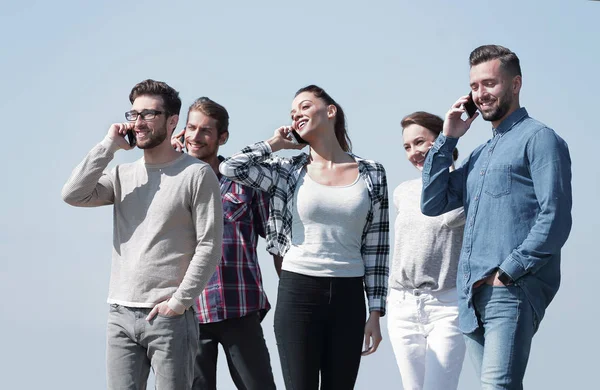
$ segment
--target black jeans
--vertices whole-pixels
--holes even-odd
[[[322,390],[346,390],[353,389],[359,369],[366,317],[363,277],[349,278],[314,277],[283,271],[280,278],[274,324],[275,332],[286,390],[315,390],[319,388],[319,376]]]
[[[232,379],[238,389],[249,390],[269,390],[276,389],[272,372],[268,350],[265,341],[261,324],[261,317],[259,312],[255,312],[240,318],[229,319],[219,322],[204,324],[200,324],[198,352],[196,357],[193,389],[216,390],[218,343],[222,344],[227,360]]]

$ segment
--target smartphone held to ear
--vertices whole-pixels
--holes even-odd
[[[477,111],[477,107],[474,102],[472,96],[472,92],[470,92],[469,95],[469,100],[463,105],[467,114],[469,118],[473,117]]]
[[[185,143],[185,136],[183,135],[178,138],[180,139],[178,139],[181,144],[184,145],[184,148],[180,149],[181,153],[184,153]]]
[[[135,147],[136,145],[136,139],[134,131],[131,129],[129,130],[128,130],[125,136],[125,137],[127,141],[131,147]]]
[[[297,145],[304,144],[308,144],[308,142],[301,137],[300,136],[295,130],[291,130],[291,131],[292,132],[288,133],[288,137],[293,143]]]

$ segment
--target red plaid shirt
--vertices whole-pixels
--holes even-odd
[[[270,308],[270,305],[262,285],[262,278],[256,251],[258,236],[265,237],[268,217],[268,207],[269,197],[266,193],[234,182],[221,175],[220,185],[224,216],[223,255],[220,263],[217,267],[216,271],[199,297],[195,300],[195,307],[200,323],[210,323],[222,321],[226,319],[242,317],[253,312],[260,311],[262,318]]]

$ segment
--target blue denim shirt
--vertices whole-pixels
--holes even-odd
[[[525,293],[536,314],[538,323],[543,318],[545,310],[557,292],[560,282],[560,251],[567,239],[571,228],[571,162],[567,144],[552,129],[529,117],[525,108],[520,108],[507,117],[493,132],[493,138],[474,150],[462,166],[450,173],[448,169],[452,163],[452,152],[459,140],[440,135],[428,153],[422,173],[423,185],[421,208],[425,215],[436,216],[464,205],[466,222],[457,279],[459,298],[459,323],[461,331],[469,334],[479,326],[472,304],[473,284],[495,272],[499,268],[509,275]]]

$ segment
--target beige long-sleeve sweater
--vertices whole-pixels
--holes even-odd
[[[182,312],[189,307],[204,288],[220,260],[223,230],[222,208],[218,180],[210,166],[186,154],[169,163],[157,165],[146,164],[142,158],[134,163],[119,165],[108,172],[104,172],[118,147],[108,137],[94,148],[76,168],[63,188],[62,195],[64,201],[74,206],[89,207],[113,205],[113,222],[114,226],[111,275],[108,302],[131,307],[150,308],[167,299],[169,307],[177,312]]]

